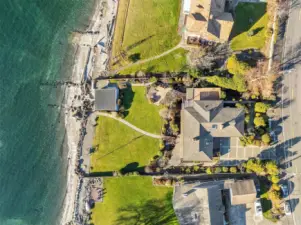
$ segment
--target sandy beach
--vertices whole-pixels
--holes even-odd
[[[113,0],[97,0],[95,6],[93,14],[91,17],[89,26],[85,32],[74,32],[72,40],[72,44],[76,50],[72,72],[72,82],[77,83],[84,83],[89,80],[98,76],[106,70],[110,49],[114,23],[117,10],[117,2]],[[65,115],[65,125],[67,134],[68,150],[68,157],[67,188],[61,220],[61,224],[64,225],[71,222],[74,224],[81,224],[77,220],[80,209],[79,208],[78,199],[79,191],[84,188],[80,177],[75,172],[78,162],[81,157],[81,151],[82,139],[80,130],[85,123],[85,119],[78,119],[73,116],[74,112],[71,110],[66,110]],[[78,85],[76,86],[67,87],[66,94],[65,108],[69,109],[73,107],[79,107],[83,105],[83,100],[91,98],[91,93],[86,93],[83,85]]]

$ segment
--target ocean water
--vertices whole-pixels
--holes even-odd
[[[62,209],[66,188],[66,171],[67,151],[65,147],[65,136],[64,123],[60,108],[51,108],[48,104],[59,104],[63,99],[64,89],[60,87],[43,86],[40,82],[69,80],[73,52],[68,42],[71,32],[75,29],[83,30],[87,25],[89,15],[92,11],[94,2],[85,0],[1,0],[0,5],[0,136],[0,225],[56,225]]]

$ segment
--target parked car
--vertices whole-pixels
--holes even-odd
[[[288,190],[288,186],[285,184],[281,184],[280,186],[282,193],[282,195],[283,197],[287,197],[289,195]]]
[[[257,199],[254,204],[255,211],[255,215],[258,216],[262,216],[262,208],[260,199]]]
[[[291,215],[292,212],[291,207],[289,201],[286,201],[284,206],[284,210],[286,215]]]

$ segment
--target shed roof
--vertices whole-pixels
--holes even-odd
[[[118,106],[117,102],[118,96],[119,91],[117,87],[113,86],[102,89],[99,89],[95,90],[95,110],[113,111],[117,111],[118,110]]]

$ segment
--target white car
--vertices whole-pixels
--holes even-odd
[[[254,204],[255,211],[255,215],[258,216],[262,216],[262,208],[260,199],[257,199]]]
[[[288,190],[288,186],[284,184],[280,185],[280,186],[282,193],[283,197],[287,197],[289,195]]]
[[[286,215],[291,215],[292,212],[290,204],[288,201],[286,201],[284,206],[284,210]]]

